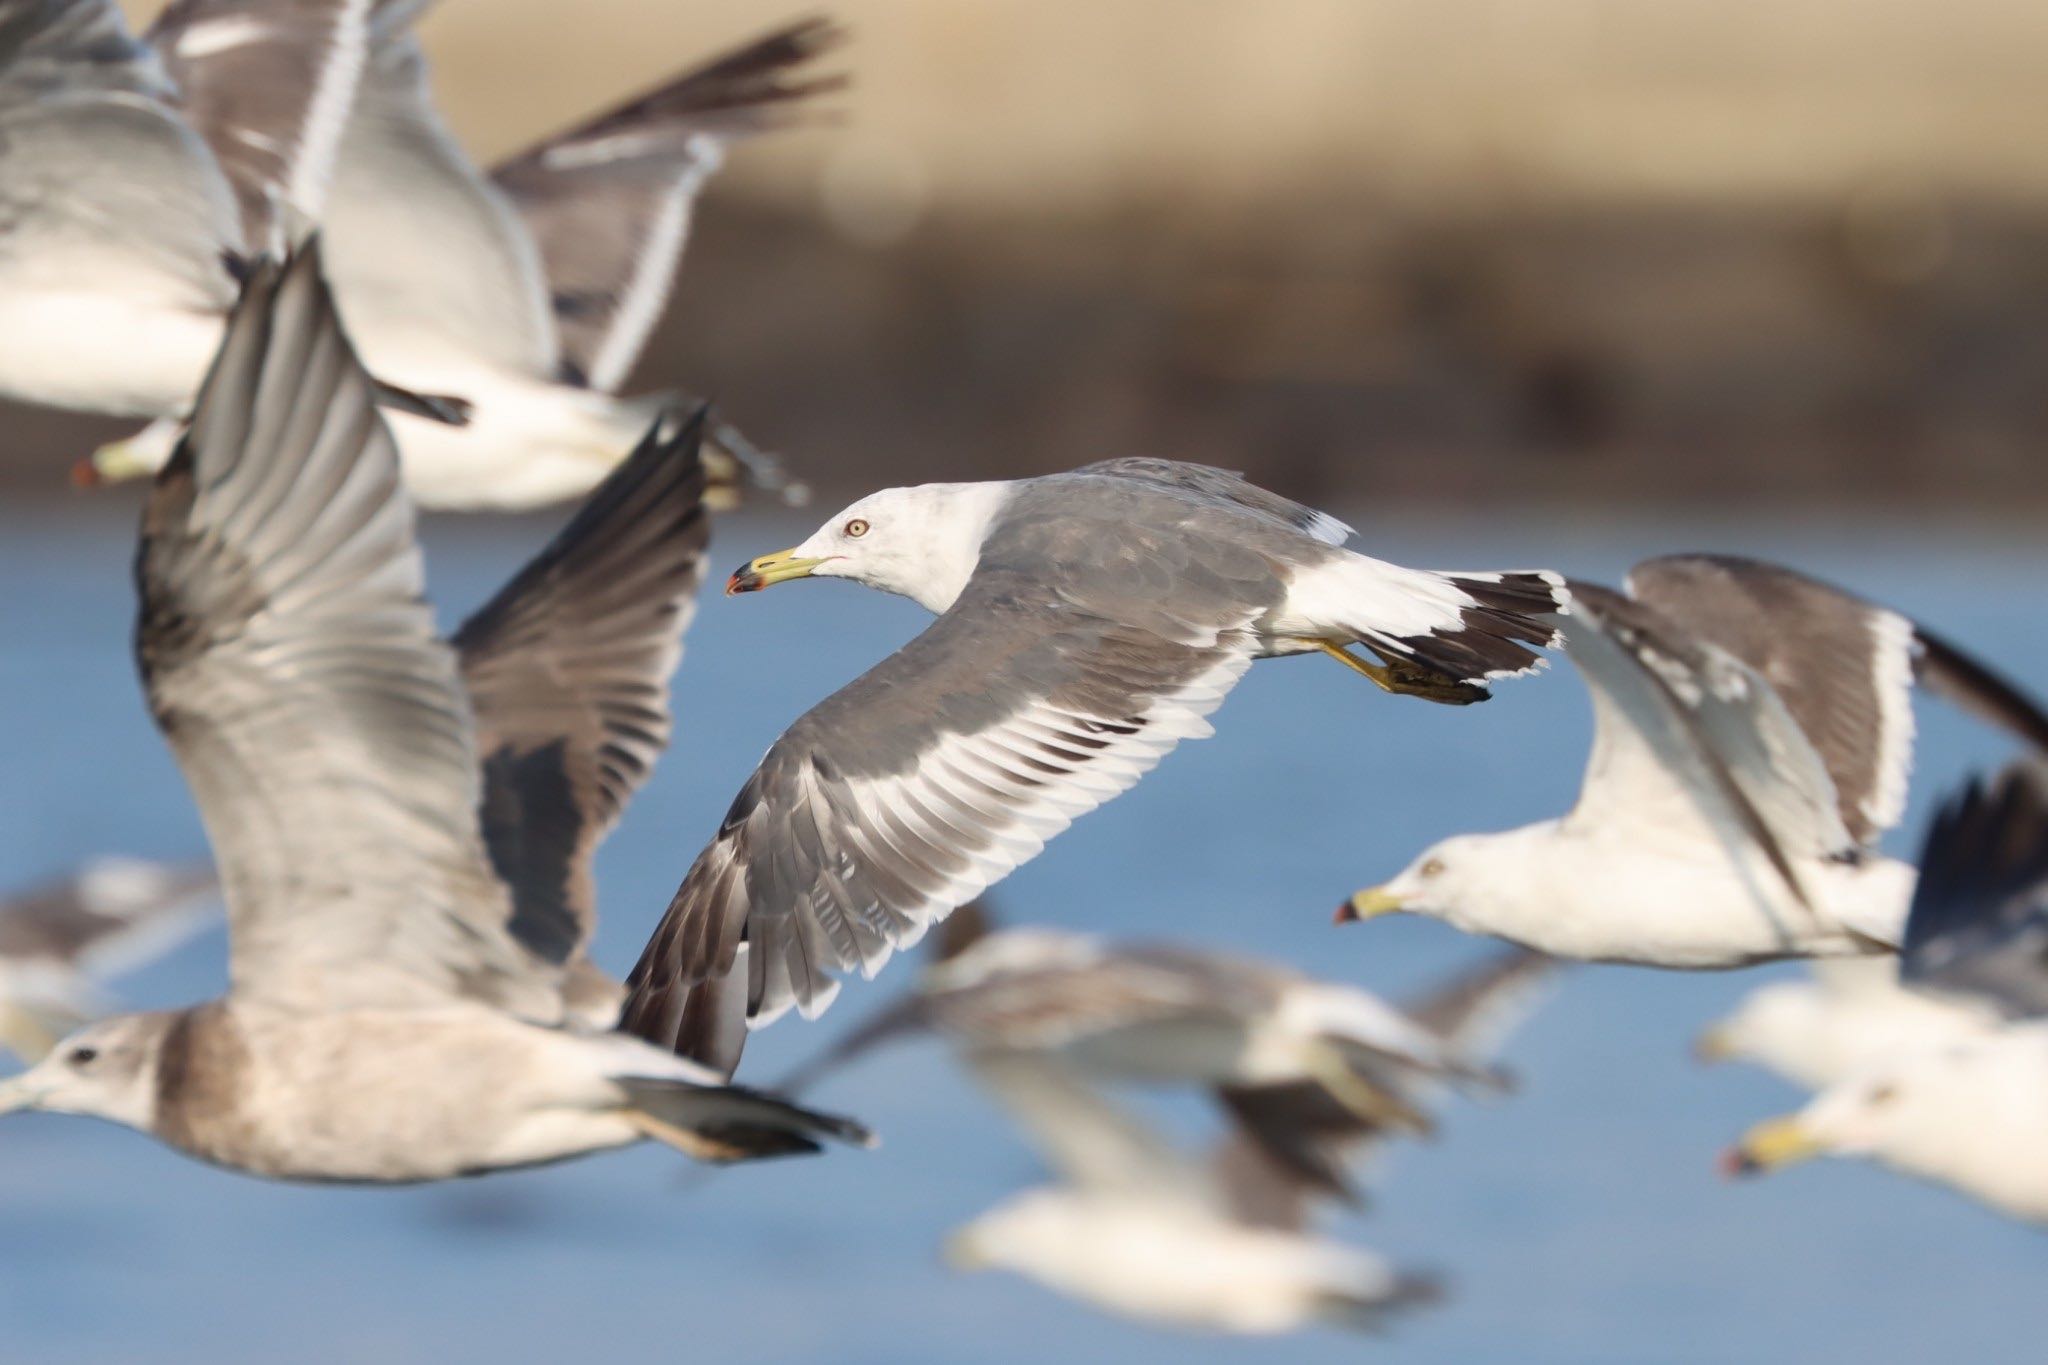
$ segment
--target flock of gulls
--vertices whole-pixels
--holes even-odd
[[[1753,1060],[1816,1092],[1811,1105],[1742,1135],[1727,1165],[1754,1172],[1823,1152],[1874,1158],[2028,1220],[2048,1221],[2048,772],[2029,756],[1949,802],[1913,865],[1878,848],[1905,810],[1917,684],[2043,750],[2048,714],[1921,623],[1785,567],[1704,553],[1648,560],[1618,590],[1551,572],[1410,570],[1353,551],[1345,524],[1216,468],[1117,458],[1051,477],[887,489],[855,501],[796,547],[746,562],[726,592],[834,576],[913,599],[937,618],[921,635],[794,721],[742,784],[623,983],[594,967],[594,853],[670,739],[669,686],[704,576],[711,510],[783,477],[731,424],[676,392],[620,393],[665,305],[697,195],[734,143],[799,118],[842,34],[807,20],[722,55],[486,170],[469,161],[436,113],[414,25],[427,0],[175,0],[139,39],[110,0],[0,0],[0,394],[149,423],[81,464],[84,481],[150,478],[136,561],[136,656],[151,713],[191,786],[213,850],[210,869],[104,861],[0,914],[0,1036],[29,1066],[0,1084],[0,1106],[109,1118],[217,1166],[287,1180],[392,1183],[474,1176],[651,1140],[719,1164],[873,1143],[865,1126],[795,1097],[901,1036],[935,1035],[1043,1155],[1054,1177],[974,1218],[946,1244],[953,1265],[1003,1268],[1142,1321],[1243,1332],[1371,1324],[1436,1295],[1434,1282],[1325,1230],[1392,1140],[1433,1131],[1446,1094],[1502,1092],[1499,1045],[1565,959],[1698,971],[1813,958],[1812,979],[1772,981],[1701,1038],[1702,1056]],[[1446,839],[1338,910],[1340,922],[1408,911],[1504,942],[1408,1002],[1199,946],[993,925],[982,893],[1193,737],[1257,659],[1320,653],[1397,697],[1471,705],[1559,652],[1578,667],[1597,721],[1580,800],[1557,820]],[[581,507],[500,593],[446,639],[426,606],[414,508],[527,508],[580,497]],[[735,1081],[746,1036],[792,1010],[808,1019],[927,939],[917,984],[777,1088]],[[219,999],[173,1011],[110,1013],[100,982],[201,924],[225,906],[230,987]],[[1218,1134],[1180,1142],[1128,1104],[1136,1089],[1208,1096]]]

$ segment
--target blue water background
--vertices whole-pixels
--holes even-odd
[[[0,1125],[0,1358],[69,1361],[731,1360],[782,1362],[1385,1360],[1391,1362],[2038,1361],[2048,1326],[2048,1242],[1944,1192],[1842,1161],[1732,1187],[1713,1176],[1712,1155],[1747,1123],[1797,1101],[1794,1092],[1757,1072],[1696,1067],[1686,1049],[1697,1028],[1770,973],[1687,976],[1594,967],[1577,971],[1508,1050],[1522,1090],[1502,1103],[1453,1105],[1440,1140],[1401,1151],[1368,1211],[1337,1230],[1450,1279],[1452,1299],[1374,1341],[1321,1332],[1274,1344],[1165,1336],[1113,1321],[1006,1276],[953,1277],[934,1256],[944,1232],[1035,1176],[1032,1157],[928,1045],[881,1057],[820,1093],[878,1126],[883,1148],[696,1178],[673,1153],[649,1148],[443,1188],[359,1190],[276,1186],[205,1168],[124,1130],[81,1120],[29,1115]],[[1223,707],[1215,739],[1184,747],[1139,789],[1081,822],[1001,889],[1010,916],[1250,949],[1399,995],[1483,951],[1442,926],[1393,921],[1340,933],[1327,922],[1332,905],[1445,833],[1517,824],[1566,809],[1581,775],[1590,721],[1568,666],[1466,711],[1389,699],[1322,660],[1261,664]],[[103,850],[189,858],[205,848],[186,789],[142,708],[130,661],[132,503],[0,510],[0,885],[23,885]],[[600,962],[623,972],[741,780],[783,724],[922,627],[917,608],[842,584],[802,584],[753,598],[707,600],[676,685],[677,744],[602,853]],[[1921,616],[2020,675],[2048,675],[2042,604],[2048,557],[2035,538],[1878,522],[1821,529],[1742,518],[1621,522],[1535,516],[1414,519],[1360,511],[1371,549],[1401,562],[1468,567],[1539,563],[1611,578],[1642,554],[1713,547],[1779,555]],[[448,623],[487,594],[554,525],[544,519],[433,520],[426,528],[433,591]],[[1934,793],[2003,747],[1968,721],[1923,705],[1922,778],[1900,847],[1910,848]],[[902,963],[878,984],[851,986],[825,1022],[781,1024],[755,1039],[746,1074],[771,1079],[902,982]],[[215,932],[121,986],[133,1005],[182,1004],[221,988],[225,941]],[[792,542],[796,522],[747,516],[720,525],[718,565]]]

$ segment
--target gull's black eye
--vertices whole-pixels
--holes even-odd
[[[69,1062],[74,1065],[81,1066],[89,1064],[95,1060],[99,1054],[96,1048],[89,1046],[81,1046],[73,1049],[69,1055]]]
[[[843,529],[845,534],[851,538],[859,538],[865,535],[871,527],[867,519],[853,518],[846,523]]]

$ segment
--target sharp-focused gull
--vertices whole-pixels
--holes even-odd
[[[669,392],[617,397],[662,313],[684,248],[694,199],[734,141],[786,122],[785,110],[839,82],[796,77],[799,70],[839,42],[840,29],[819,20],[801,22],[721,55],[658,88],[513,156],[487,176],[459,147],[433,103],[425,59],[411,26],[431,0],[377,0],[371,15],[369,52],[322,225],[328,269],[352,336],[373,372],[416,391],[460,398],[466,420],[458,425],[395,412],[392,419],[410,493],[428,507],[529,507],[583,494],[625,456],[656,416],[679,401]],[[109,478],[156,468],[168,454],[176,429],[162,425],[102,451],[95,463]],[[723,424],[714,431],[716,475],[730,474],[729,457],[756,459],[744,438]],[[755,473],[771,484],[780,476],[756,460]]]
[[[1375,1253],[1328,1239],[1286,1215],[1248,1216],[1246,1206],[1264,1207],[1266,1191],[1243,1186],[1237,1164],[1181,1151],[1049,1057],[1014,1053],[978,1055],[969,1065],[977,1080],[1026,1132],[1058,1176],[1058,1182],[1024,1191],[976,1218],[948,1239],[945,1258],[956,1270],[1005,1269],[1113,1313],[1160,1325],[1248,1334],[1274,1334],[1320,1324],[1366,1329],[1382,1327],[1391,1313],[1438,1298],[1434,1280],[1401,1271]]]
[[[605,994],[582,955],[591,922],[588,856],[667,736],[662,690],[704,555],[700,422],[659,428],[595,493],[561,536],[459,634],[461,654],[434,635],[396,453],[309,250],[287,266],[257,269],[202,393],[191,433],[155,484],[142,524],[137,652],[150,707],[193,789],[217,856],[230,919],[230,991],[192,1009],[114,1017],[72,1035],[45,1062],[0,1086],[0,1106],[92,1114],[137,1127],[198,1158],[260,1175],[305,1180],[412,1182],[561,1159],[653,1137],[700,1158],[727,1160],[815,1149],[819,1138],[863,1139],[859,1126],[744,1089],[630,1036],[581,1026]]]
[[[1941,814],[1927,840],[1900,967],[1907,982],[2012,1016],[2016,1022],[1957,1037],[1935,1037],[1874,1062],[1824,1090],[1799,1113],[1759,1124],[1728,1154],[1725,1165],[1734,1173],[1756,1173],[1816,1155],[1865,1156],[1910,1175],[1945,1184],[2009,1216],[2048,1224],[2048,1040],[2048,968],[2040,951],[2048,927],[2048,777],[2036,766],[2019,766],[1990,789],[1972,786]]]
[[[1732,1012],[1702,1032],[1694,1048],[1702,1062],[1739,1061],[1761,1066],[1807,1090],[1821,1090],[1874,1065],[1901,1057],[1915,1050],[1983,1036],[1996,1028],[1995,1016],[1982,1006],[1942,998],[1900,985],[1897,960],[1888,956],[1813,960],[1804,976],[1769,982],[1749,992]]]
[[[979,904],[955,912],[937,937],[941,948],[912,991],[877,1012],[783,1086],[789,1093],[891,1041],[926,1033],[940,1037],[967,1059],[1007,1053],[1051,1058],[1089,1082],[1209,1088],[1231,1116],[1249,1153],[1232,1159],[1247,1180],[1259,1166],[1271,1167],[1271,1186],[1356,1201],[1345,1173],[1354,1151],[1382,1133],[1430,1131],[1429,1101],[1442,1081],[1501,1083],[1485,1064],[1516,1005],[1549,973],[1550,959],[1515,949],[1433,991],[1406,1012],[1363,990],[1312,978],[1248,958],[1165,944],[1115,945],[1090,935],[1037,927],[987,931]]]
[[[1459,836],[1430,847],[1389,883],[1354,895],[1339,919],[1408,910],[1563,956],[1679,968],[1722,968],[1781,958],[1885,953],[1897,947],[1914,879],[1910,866],[1876,852],[1876,840],[1903,812],[1912,754],[1911,690],[1916,680],[2038,747],[2048,747],[2048,716],[1998,676],[1905,617],[1783,567],[1733,557],[1686,555],[1647,560],[1629,574],[1627,595],[1576,582],[1563,645],[1585,680],[1594,704],[1595,738],[1578,804],[1568,815],[1503,833]]]
[[[363,56],[366,0],[175,0],[141,41],[132,37],[114,0],[10,0],[0,7],[0,394],[32,402],[115,415],[161,417],[187,413],[237,294],[236,262],[273,245],[281,213],[318,217]]]
[[[875,973],[892,953],[1034,855],[1074,818],[1129,788],[1179,741],[1212,733],[1207,717],[1257,658],[1306,652],[1329,653],[1388,689],[1455,704],[1483,699],[1490,680],[1536,667],[1564,594],[1557,576],[1538,572],[1452,574],[1405,569],[1341,548],[1349,527],[1219,470],[1158,460],[1117,460],[1038,479],[886,489],[851,505],[797,548],[752,560],[727,585],[735,593],[801,577],[840,577],[915,599],[939,619],[904,648],[797,720],[770,750],[685,878],[632,978],[627,1027],[722,1066],[737,1059],[739,1018],[758,1027],[793,1006],[815,1017],[835,996],[840,972]],[[1373,664],[1347,651],[1357,643],[1381,658]]]
[[[218,915],[217,883],[211,868],[111,856],[93,860],[68,877],[0,901],[0,1043],[28,1061],[40,1060],[63,1036],[107,1009],[100,990],[102,982],[141,966],[176,947]]]

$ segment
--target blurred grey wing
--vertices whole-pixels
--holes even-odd
[[[1547,954],[1517,946],[1499,950],[1469,969],[1458,973],[1404,1007],[1408,1017],[1448,1042],[1456,1054],[1479,1062],[1492,1058],[1553,987],[1563,963]]]
[[[730,973],[741,942],[750,945],[747,1015],[759,1027],[793,1006],[813,1018],[832,1002],[841,972],[874,975],[894,952],[1029,858],[1076,817],[1127,789],[1181,740],[1211,733],[1205,718],[1250,665],[1252,642],[1239,623],[1212,631],[1208,643],[1184,643],[1045,601],[1044,589],[1012,572],[983,570],[948,611],[903,649],[802,717],[776,742],[734,802],[718,834],[691,868],[631,976],[625,1028],[664,1046],[691,1048],[678,1023],[692,986]]]
[[[1303,532],[1324,543],[1339,547],[1355,533],[1351,527],[1338,519],[1250,483],[1238,473],[1209,466],[1149,457],[1128,457],[1099,462],[1077,469],[1074,474],[1121,478],[1165,488],[1182,495],[1252,513],[1280,525]]]
[[[554,541],[457,632],[453,640],[475,716],[484,785],[481,823],[493,863],[513,895],[511,933],[541,958],[560,965],[584,953],[595,925],[592,855],[667,745],[673,728],[668,691],[701,585],[709,532],[702,501],[706,481],[698,450],[705,421],[701,410],[684,420],[664,418],[590,497]]]
[[[241,217],[244,248],[251,252],[281,250],[288,226],[277,219],[280,206],[291,206],[305,223],[319,218],[366,54],[368,0],[172,0],[146,35],[179,90],[178,108],[187,122],[205,139],[233,188]]]
[[[723,55],[652,91],[510,157],[492,169],[494,183],[510,198],[541,254],[561,348],[562,378],[609,393],[624,384],[663,312],[686,244],[694,201],[733,141],[785,123],[796,103],[843,83],[831,78],[801,79],[797,71],[843,39],[842,30],[827,20],[810,18]]]
[[[169,950],[204,925],[218,883],[210,866],[163,865],[124,858],[99,859],[63,881],[31,891],[0,905],[0,957],[19,961],[37,959],[69,963],[89,976],[103,978],[126,973]]]
[[[194,307],[224,306],[232,297],[232,284],[221,255],[240,244],[233,195],[207,147],[174,111],[175,89],[153,50],[132,37],[112,0],[21,0],[0,7],[0,271],[22,261],[74,263],[74,269],[118,269],[183,279]]]
[[[1235,1216],[1248,1224],[1287,1230],[1304,1228],[1315,1202],[1332,1201],[1356,1207],[1364,1202],[1350,1171],[1390,1129],[1340,1102],[1327,1088],[1310,1081],[1293,1082],[1218,1087],[1215,1095],[1231,1120],[1231,1127],[1212,1154],[1212,1164]]]
[[[1739,858],[1746,849],[1760,854],[1804,904],[1807,898],[1794,859],[1832,856],[1850,847],[1824,764],[1763,677],[1727,651],[1694,638],[1654,609],[1596,585],[1574,582],[1572,613],[1564,619],[1566,653],[1580,670],[1595,704],[1595,737],[1581,796],[1567,820],[1614,830],[1642,828],[1648,837],[1668,837],[1672,831],[1698,827]]]
[[[1179,1201],[1206,1202],[1205,1184],[1186,1157],[1160,1136],[1056,1060],[1012,1053],[970,1057],[966,1065],[978,1084],[1004,1109],[1062,1181],[1082,1189],[1127,1196],[1149,1196]]]
[[[1900,979],[1911,986],[1984,999],[2007,1015],[2030,1018],[2048,1015],[2048,776],[2037,763],[2015,764],[1989,785],[1974,781],[1939,812],[1926,840],[1901,952]]]
[[[136,649],[151,709],[195,794],[215,852],[229,912],[233,988],[301,1008],[476,996],[514,1007],[547,1008],[555,982],[504,930],[510,903],[486,859],[477,819],[479,784],[469,716],[451,650],[437,638],[421,595],[422,569],[394,450],[309,249],[282,268],[266,263],[255,271],[201,394],[191,430],[153,486],[136,571],[141,602]]]
[[[506,198],[467,157],[434,108],[424,57],[407,26],[418,5],[380,5],[373,11],[370,44],[352,113],[344,129],[323,224],[330,273],[345,300],[350,327],[375,362],[382,337],[402,334],[416,346],[429,338],[452,350],[521,374],[552,378],[560,355],[538,250]]]

